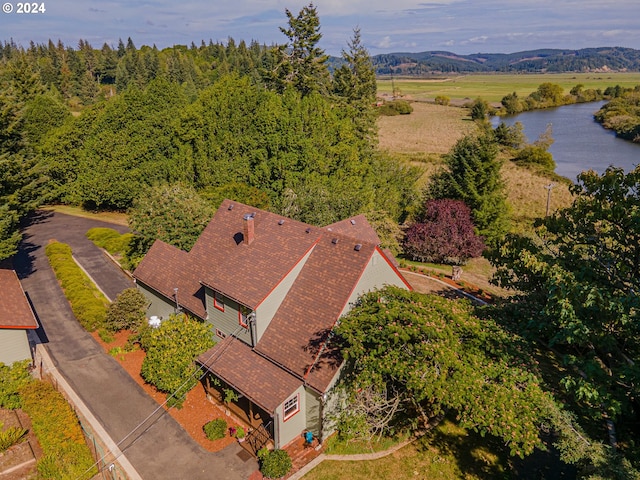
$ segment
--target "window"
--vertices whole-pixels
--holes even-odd
[[[243,328],[248,328],[249,318],[248,318],[251,311],[250,309],[242,305],[239,305],[238,316],[240,326],[245,327]]]
[[[226,337],[226,334],[220,330],[216,328],[215,332],[217,336],[223,339]]]
[[[224,304],[223,297],[220,293],[216,292],[214,292],[214,300],[213,298],[214,307],[219,310],[224,312]]]
[[[283,410],[284,416],[285,421],[295,415],[299,410],[299,394],[297,394],[285,402]]]

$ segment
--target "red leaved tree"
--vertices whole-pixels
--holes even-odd
[[[480,256],[485,248],[483,238],[475,234],[470,210],[465,203],[459,200],[442,199],[427,201],[425,211],[421,219],[407,229],[403,244],[404,252],[415,260],[458,265],[464,264],[468,259]]]

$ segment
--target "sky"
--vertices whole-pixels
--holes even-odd
[[[314,0],[320,20],[322,39],[319,46],[329,54],[339,56],[342,50],[346,49],[356,27],[360,29],[362,41],[371,55],[396,52],[416,52],[443,50],[459,54],[484,53],[509,53],[542,48],[576,49],[594,47],[619,46],[640,49],[640,0],[427,0],[420,2],[409,0]],[[286,9],[296,15],[310,1],[278,0],[154,0],[139,1],[113,0],[47,0],[35,2],[38,7],[44,6],[44,13],[17,13],[21,6],[23,11],[34,3],[21,3],[14,0],[0,0],[3,5],[0,15],[0,41],[12,41],[27,48],[31,41],[42,43],[61,40],[65,45],[76,47],[80,39],[86,40],[97,49],[105,43],[115,47],[121,38],[125,43],[130,36],[136,46],[155,45],[160,49],[178,44],[200,44],[202,40],[226,43],[228,38],[269,45],[285,43],[287,39],[278,28],[287,25]]]

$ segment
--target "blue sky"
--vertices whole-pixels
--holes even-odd
[[[445,50],[460,54],[479,53],[507,53],[540,48],[564,48],[573,49],[604,46],[620,46],[640,49],[640,0],[447,0],[418,2],[409,0],[316,0],[314,4],[319,12],[323,37],[321,45],[329,54],[338,55],[346,47],[355,27],[360,28],[363,41],[371,55],[393,52],[420,52],[430,50]],[[13,13],[0,13],[0,41],[12,40],[26,47],[32,40],[37,43],[61,40],[66,45],[77,46],[78,39],[84,39],[98,49],[104,42],[115,47],[119,38],[131,37],[136,46],[153,45],[162,48],[176,44],[199,44],[201,40],[226,42],[228,37],[249,42],[253,40],[269,45],[287,41],[277,27],[286,25],[285,8],[297,14],[309,1],[275,0],[150,0],[138,2],[119,0],[44,0],[45,13],[17,14],[18,2],[14,0],[0,0],[2,4],[10,3]]]

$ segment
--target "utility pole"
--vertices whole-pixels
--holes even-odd
[[[549,216],[550,210],[551,191],[554,187],[555,185],[556,184],[552,182],[544,187],[547,191],[546,211],[546,212],[545,216]]]

